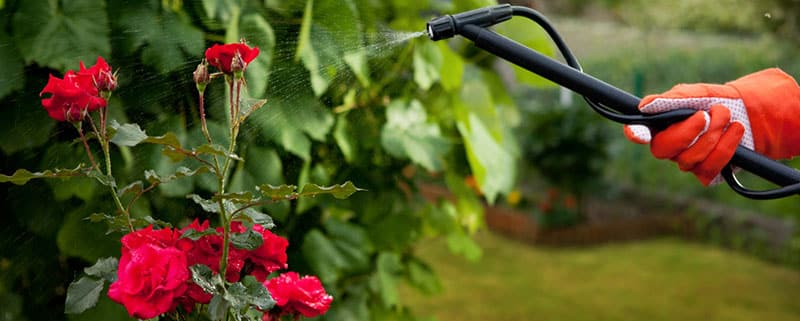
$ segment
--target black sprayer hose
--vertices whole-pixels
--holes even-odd
[[[582,95],[593,109],[608,119],[625,124],[642,124],[657,130],[684,119],[694,114],[695,110],[681,109],[654,115],[643,115],[638,108],[641,98],[637,97],[582,72],[578,61],[546,18],[536,11],[527,7],[511,6],[506,4],[469,11],[454,15],[448,15],[431,20],[428,25],[428,35],[433,40],[445,39],[458,34],[473,41],[476,46],[510,62]],[[741,186],[729,169],[722,172],[729,185],[737,192],[746,197],[758,199],[772,199],[800,193],[800,171],[773,160],[739,145],[730,163],[783,187],[767,191],[753,191]],[[509,19],[514,15],[523,16],[532,20],[541,26],[553,40],[567,63],[566,65],[485,28]]]

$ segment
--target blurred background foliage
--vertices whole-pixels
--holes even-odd
[[[204,141],[198,130],[197,100],[191,73],[209,44],[245,39],[263,52],[247,69],[249,96],[269,100],[242,130],[239,154],[247,160],[234,170],[231,189],[248,190],[256,184],[327,184],[351,180],[366,191],[343,201],[318,198],[275,204],[264,209],[276,219],[276,232],[289,238],[291,269],[318,275],[336,299],[325,320],[372,320],[413,318],[397,290],[403,282],[427,294],[441,291],[441,281],[415,249],[427,237],[442,236],[449,251],[473,260],[481,256],[481,249],[470,236],[483,226],[482,199],[510,203],[511,196],[534,199],[553,186],[571,195],[612,199],[628,188],[644,193],[666,192],[724,203],[772,216],[798,219],[800,204],[795,198],[760,203],[744,199],[725,188],[705,188],[670,163],[652,159],[646,147],[631,145],[621,137],[621,127],[596,116],[576,97],[570,97],[539,77],[504,64],[460,39],[436,43],[417,37],[430,17],[494,4],[493,0],[144,0],[0,0],[0,160],[4,174],[19,168],[38,170],[84,163],[71,126],[53,123],[41,109],[38,94],[50,73],[58,75],[102,54],[119,73],[120,86],[109,104],[113,119],[141,124],[151,136],[174,131],[186,146]],[[800,77],[798,1],[607,0],[567,1],[513,1],[543,10],[570,44],[588,73],[638,95],[662,91],[679,82],[723,82],[766,67],[778,66]],[[110,210],[108,199],[90,180],[32,182],[24,186],[0,186],[0,302],[9,303],[0,320],[89,320],[126,318],[121,308],[104,300],[93,312],[78,317],[62,315],[65,288],[82,267],[102,256],[119,255],[118,235],[105,235],[105,227],[84,220],[91,213]],[[193,189],[208,189],[210,181],[196,176],[164,185],[139,202],[135,212],[179,224],[206,215],[182,195]],[[121,177],[140,179],[145,168],[168,174],[180,166],[161,157],[159,148],[145,146],[113,153]],[[523,21],[510,20],[497,30],[551,56],[554,51],[542,32]],[[212,135],[223,135],[225,92],[213,84],[206,93]],[[424,200],[416,188],[419,181],[442,184],[456,197],[453,203]]]

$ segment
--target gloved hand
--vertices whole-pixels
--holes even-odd
[[[661,95],[649,95],[642,100],[639,107],[643,113],[658,113],[681,108],[697,109],[697,113],[685,120],[652,135],[648,127],[636,125],[625,126],[625,135],[631,141],[642,144],[650,143],[651,151],[656,158],[674,160],[682,171],[691,171],[706,186],[720,181],[719,173],[730,160],[739,144],[775,159],[789,158],[800,154],[800,88],[792,77],[780,70],[773,68],[754,73],[725,84],[679,84]]]

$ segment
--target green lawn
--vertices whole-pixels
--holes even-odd
[[[430,297],[405,288],[402,292],[405,301],[419,316],[434,316],[438,320],[480,321],[493,320],[746,320],[800,320],[800,271],[773,265],[748,256],[719,249],[713,246],[688,242],[677,239],[664,239],[581,248],[551,249],[529,246],[485,232],[476,237],[485,252],[480,262],[470,262],[449,253],[444,242],[436,240],[421,244],[417,253],[429,262],[442,279],[443,293]]]

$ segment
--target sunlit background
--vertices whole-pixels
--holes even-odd
[[[322,196],[263,207],[276,220],[275,232],[290,239],[289,264],[293,270],[318,275],[334,298],[327,320],[800,320],[800,200],[796,196],[774,201],[753,201],[737,195],[724,185],[708,188],[670,162],[654,160],[646,146],[633,145],[623,138],[621,126],[594,114],[579,96],[477,49],[464,39],[432,42],[421,33],[429,18],[496,4],[493,0],[0,0],[0,173],[9,175],[17,169],[73,168],[86,159],[71,125],[52,121],[41,106],[39,93],[49,78],[103,55],[119,74],[119,88],[109,102],[109,113],[121,123],[137,122],[151,135],[174,132],[186,146],[201,142],[195,85],[190,77],[208,45],[245,39],[262,53],[247,69],[248,97],[267,99],[267,104],[244,125],[238,153],[246,160],[232,172],[231,190],[246,191],[259,184],[337,183],[349,180],[365,190],[344,201]],[[800,78],[800,2],[795,0],[530,0],[510,2],[538,10],[547,16],[581,62],[585,72],[638,96],[665,91],[677,83],[724,82],[772,66]],[[106,189],[88,178],[65,180],[34,180],[25,185],[0,184],[0,320],[126,320],[126,311],[103,296],[97,307],[80,315],[63,314],[66,286],[99,258],[119,255],[119,234],[86,219],[93,213],[113,213]],[[136,203],[134,214],[183,226],[194,218],[213,218],[183,196],[189,192],[213,190],[212,181],[197,175],[160,186]],[[191,162],[172,163],[157,145],[113,150],[121,187],[142,179],[146,168],[167,174]],[[530,21],[515,17],[494,30],[555,58],[560,58],[545,33]],[[223,136],[225,89],[211,86],[206,94],[211,134]],[[745,173],[741,180],[757,188],[772,187]],[[800,160],[786,162],[799,169]]]

